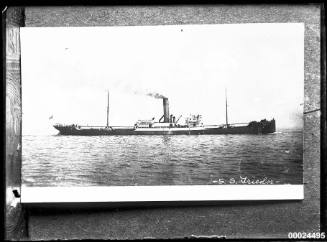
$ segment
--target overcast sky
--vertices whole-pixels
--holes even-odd
[[[106,125],[107,90],[110,90],[110,125],[132,125],[139,119],[161,118],[163,112],[162,101],[142,94],[149,92],[156,92],[169,97],[170,113],[176,115],[202,114],[204,124],[221,124],[225,122],[225,89],[227,87],[229,123],[236,123],[275,118],[277,128],[302,128],[304,81],[304,25],[300,23],[276,24],[266,24],[187,25],[110,27],[31,27],[21,28],[22,66],[23,134],[54,134],[58,132],[51,125],[56,122],[69,124],[74,123],[85,125]]]

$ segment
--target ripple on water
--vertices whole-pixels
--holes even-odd
[[[257,177],[267,177],[281,183],[302,184],[303,163],[302,159],[303,153],[302,132],[283,132],[270,135],[234,135],[164,136],[102,136],[98,137],[50,136],[23,136],[23,164],[22,169],[24,185],[32,186],[105,185],[152,185],[195,184],[201,185],[212,184],[214,180],[236,178],[240,176]]]

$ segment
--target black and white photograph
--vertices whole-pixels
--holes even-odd
[[[326,115],[325,21],[323,4],[221,4],[121,5],[113,3],[112,5],[30,6],[6,6],[2,11],[4,23],[3,67],[5,150],[3,157],[5,189],[5,224],[4,239],[13,241],[66,240],[98,239],[102,240],[213,239],[326,239],[325,179]]]
[[[304,23],[254,23],[250,24],[217,24],[95,27],[21,27],[22,93],[22,182],[24,187],[104,187],[182,186],[205,185],[219,186],[234,185],[303,185],[303,114],[304,92]]]

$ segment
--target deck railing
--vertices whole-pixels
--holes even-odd
[[[95,129],[104,128],[108,128],[107,126],[99,125],[85,125],[67,124],[54,124],[60,127],[69,127],[86,128],[97,128]],[[130,129],[135,127],[133,126],[109,126],[109,128],[118,129]],[[210,124],[212,125],[204,125],[204,127],[211,128],[225,127],[226,125],[227,124],[222,124],[218,125]],[[247,125],[250,123],[231,123],[233,124],[228,124],[230,126],[236,126]]]

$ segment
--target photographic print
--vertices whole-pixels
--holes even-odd
[[[236,185],[303,185],[303,114],[304,92],[304,23],[262,23],[251,24],[173,25],[151,26],[81,27],[31,27],[21,28],[22,90],[22,181],[24,187],[101,187],[186,186],[209,185],[213,186]]]

